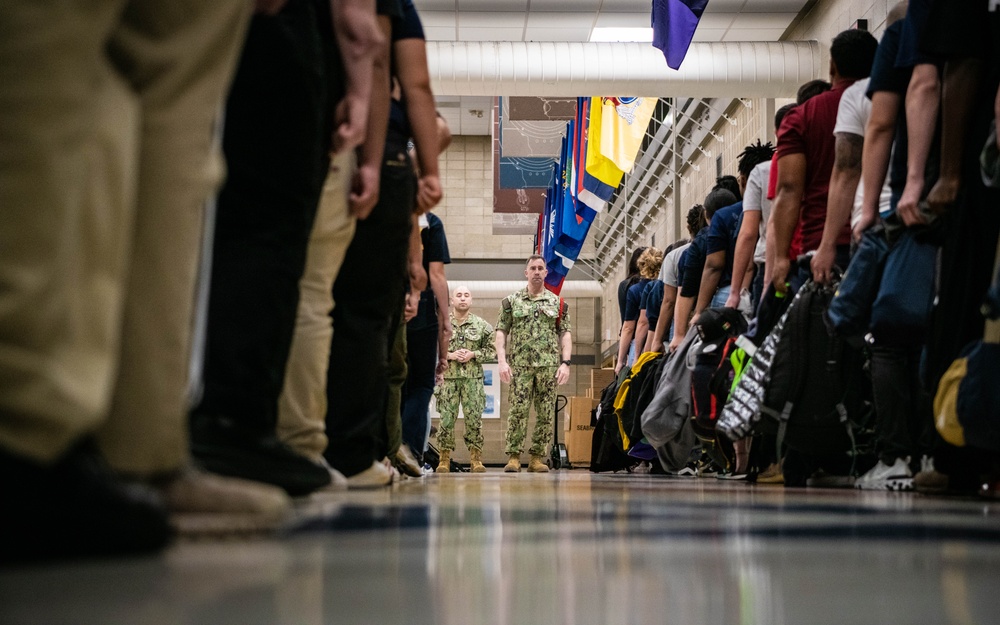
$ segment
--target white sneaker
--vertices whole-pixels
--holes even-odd
[[[391,485],[393,477],[390,471],[380,462],[376,461],[367,469],[359,473],[346,478],[349,489],[368,489],[379,488]]]
[[[909,466],[910,457],[897,458],[893,465],[889,466],[880,460],[878,464],[855,481],[855,488],[865,490],[876,490],[909,491],[913,490],[913,476]]]

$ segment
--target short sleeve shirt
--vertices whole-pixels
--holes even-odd
[[[753,259],[755,263],[762,265],[765,261],[766,239],[766,228],[770,213],[771,202],[766,195],[766,186],[769,179],[771,168],[771,161],[767,161],[758,164],[751,172],[748,178],[743,203],[743,212],[761,212],[761,217],[758,236]]]
[[[866,94],[868,90],[870,79],[866,78],[858,81],[846,90],[840,102],[834,134],[845,133],[864,137],[866,128],[871,115],[872,105]],[[864,192],[864,185],[859,183],[856,190],[853,208],[850,221],[852,228],[860,221],[862,209]],[[887,179],[880,195],[879,205],[881,214],[886,214],[890,206],[891,190]]]
[[[646,316],[649,322],[650,331],[654,330],[657,323],[664,296],[664,283],[660,280],[653,280],[647,297]]]
[[[696,236],[684,253],[684,257],[682,261],[681,297],[698,298],[702,275],[705,263],[707,239],[709,228],[705,227]]]
[[[399,41],[405,39],[425,39],[425,36],[421,20],[413,3],[412,0],[401,0],[401,10],[400,15],[397,19],[393,20],[392,29],[392,41]]]
[[[376,13],[382,16],[386,16],[392,19],[398,19],[402,17],[403,13],[401,0],[376,0]]]
[[[663,265],[662,280],[665,285],[675,287],[680,286],[680,265],[683,254],[690,247],[690,242],[668,253],[664,260]]]
[[[731,282],[733,260],[739,228],[740,218],[743,208],[742,201],[735,204],[719,209],[713,216],[708,232],[706,248],[706,256],[722,251],[726,253],[726,265],[719,283],[719,287],[728,286]]]
[[[913,68],[899,68],[894,64],[899,50],[900,38],[903,26],[903,20],[894,23],[887,28],[877,49],[867,90],[867,94],[870,99],[876,92],[886,92],[896,94],[902,97],[906,94]],[[907,128],[905,116],[902,109],[897,117],[895,139],[887,182],[891,193],[899,195],[903,192],[907,170],[906,163],[907,145]]]
[[[560,320],[559,316],[560,300],[558,296],[547,290],[537,296],[531,296],[525,288],[503,299],[495,328],[508,336],[507,348],[508,362],[515,369],[533,367],[557,367],[561,361],[560,338],[565,332],[571,332],[571,322],[568,306],[563,301],[564,311]]]
[[[789,111],[785,117],[778,135],[777,151],[779,158],[795,154],[803,154],[806,159],[806,175],[800,215],[799,227],[802,236],[801,253],[817,250],[821,241],[827,212],[827,198],[832,170],[835,159],[835,142],[833,132],[840,100],[844,92],[854,81],[840,80],[830,90],[813,98]],[[849,224],[845,224],[837,239],[838,246],[850,244],[851,232]]]
[[[650,280],[642,278],[628,289],[626,297],[626,304],[624,321],[637,321],[639,316],[642,292]]]

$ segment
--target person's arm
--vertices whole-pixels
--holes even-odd
[[[643,352],[649,330],[649,321],[646,315],[646,309],[640,309],[639,317],[636,323],[635,335],[633,340],[636,347],[637,354],[641,354]]]
[[[510,383],[512,376],[512,372],[507,361],[506,350],[506,333],[498,328],[495,333],[495,347],[499,369],[500,378],[505,383]]]
[[[877,222],[879,214],[879,204],[890,161],[898,114],[901,106],[901,98],[898,94],[886,91],[876,91],[872,96],[872,105],[871,114],[866,128],[863,146],[861,167],[863,184],[862,216],[854,231],[854,240],[859,240],[864,232]]]
[[[727,307],[738,308],[741,293],[745,282],[745,278],[751,267],[753,256],[759,236],[759,230],[762,213],[758,210],[744,210],[743,219],[738,237],[735,251],[730,294],[725,305]]]
[[[726,250],[721,250],[707,255],[702,275],[701,283],[695,309],[695,315],[699,315],[703,311],[708,308],[716,292],[724,270],[726,261]]]
[[[982,64],[981,60],[969,58],[956,61],[950,61],[946,64],[942,102],[942,119],[940,176],[928,196],[927,201],[932,211],[938,214],[946,212],[956,199],[961,183],[962,153],[973,102],[979,87]]]
[[[353,179],[349,195],[349,211],[356,219],[365,219],[371,212],[379,199],[381,164],[383,155],[389,112],[389,45],[388,40],[391,36],[391,21],[386,16],[378,16],[378,23],[383,41],[378,47],[374,60],[373,81],[366,136],[358,152],[358,166]]]
[[[897,211],[907,226],[926,223],[926,219],[921,213],[918,207],[924,188],[927,161],[936,127],[941,98],[941,87],[937,67],[932,64],[918,64],[914,68],[906,94],[905,105],[907,124],[907,175],[904,189],[897,205]]]
[[[661,304],[658,321],[655,330],[647,343],[646,351],[662,352],[667,329],[673,321],[674,311],[677,293],[677,287],[668,285],[664,285],[664,292],[663,301]]]
[[[683,341],[689,329],[689,322],[692,310],[695,302],[693,297],[685,297],[682,293],[676,303],[674,310],[674,335],[669,347],[670,352],[674,352],[680,345]]]
[[[423,213],[433,208],[442,198],[438,159],[441,146],[436,112],[427,63],[425,40],[416,38],[407,38],[395,42],[393,49],[393,58],[396,64],[396,73],[406,105],[407,118],[410,124],[416,149],[420,176],[418,184],[417,206]]]
[[[560,341],[561,361],[567,361],[571,359],[572,353],[572,341],[571,332],[567,331],[560,334]],[[563,385],[569,380],[570,369],[569,365],[561,363],[557,370],[556,379],[557,385]]]
[[[629,347],[631,344],[635,333],[637,322],[634,320],[624,321],[621,331],[620,341],[617,362],[616,361],[615,371],[616,375],[621,370],[627,361],[628,357]]]
[[[495,343],[495,333],[491,327],[489,332],[484,332],[480,340],[479,349],[473,352],[473,356],[480,364],[492,362],[497,360],[497,353]]]
[[[835,161],[830,180],[827,204],[827,211],[821,243],[811,261],[811,268],[814,280],[821,285],[829,283],[836,256],[837,240],[845,224],[849,223],[859,181],[861,177],[862,154],[864,138],[856,133],[838,132],[835,141]]]
[[[447,359],[448,347],[452,333],[449,312],[450,301],[448,294],[448,286],[443,262],[430,262],[429,267],[429,278],[432,291],[433,290],[438,309],[439,339],[439,368],[447,365]]]
[[[338,153],[361,145],[366,139],[366,127],[378,119],[372,119],[370,106],[374,104],[373,97],[377,78],[372,71],[378,55],[387,54],[388,39],[381,24],[376,21],[375,0],[330,0],[335,36],[344,62],[345,76],[345,94],[335,110],[334,134],[332,138],[333,151]]]
[[[788,276],[790,269],[789,249],[799,217],[805,185],[807,160],[803,153],[792,153],[779,158],[778,163],[778,176],[776,196],[772,207],[771,218],[773,222],[774,240],[773,251],[772,282],[777,293],[786,293]]]

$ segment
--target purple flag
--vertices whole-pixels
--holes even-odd
[[[675,70],[679,68],[687,52],[700,19],[708,3],[708,0],[653,0],[652,8],[653,46],[661,50],[669,67]]]

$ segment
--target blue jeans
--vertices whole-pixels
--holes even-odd
[[[722,287],[718,288],[709,305],[710,308],[717,308],[725,306],[727,300],[728,300],[731,290],[730,284]]]

